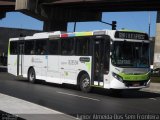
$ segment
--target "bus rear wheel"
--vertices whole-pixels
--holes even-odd
[[[86,93],[91,91],[90,79],[88,75],[87,74],[83,74],[80,79],[80,87],[81,91],[86,92]]]
[[[34,83],[35,83],[36,79],[36,77],[35,70],[32,68],[29,70],[28,77],[29,82]]]

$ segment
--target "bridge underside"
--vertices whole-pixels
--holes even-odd
[[[0,19],[4,18],[6,13],[6,12],[13,11],[14,11],[15,7],[15,3],[16,2],[12,1],[7,0],[9,1],[5,0],[7,1],[1,0],[0,1]]]
[[[78,21],[76,22],[91,21],[97,21],[101,20],[102,14],[102,12],[121,11],[153,11],[160,10],[160,0],[110,0],[16,0],[16,10],[22,11],[24,13],[33,17],[44,21],[44,29],[45,31],[56,30],[63,30],[63,31],[67,29],[67,22],[73,22]]]
[[[43,2],[40,4],[46,5],[50,5],[55,7],[72,8],[90,10],[94,10],[102,12],[107,11],[105,12],[112,11],[148,11],[146,10],[155,11],[160,10],[160,1],[158,0],[49,0],[53,2],[45,2],[45,0],[39,0]]]
[[[2,18],[5,16],[5,12],[11,11],[15,10],[20,11],[28,15],[38,19],[44,21],[44,30],[46,31],[57,30],[61,30],[66,31],[67,29],[67,23],[69,22],[73,22],[78,21],[76,22],[91,21],[97,21],[101,20],[102,14],[102,12],[126,11],[160,11],[160,0],[0,0],[0,18]]]

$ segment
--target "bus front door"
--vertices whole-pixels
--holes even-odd
[[[24,55],[23,57],[24,53],[24,42],[23,41],[19,41],[18,44],[18,48],[17,61],[17,75],[21,75],[19,76],[23,75],[23,62],[24,58],[23,60]]]
[[[93,55],[93,69],[94,67],[92,74],[93,72],[93,78],[92,78],[94,82],[93,85],[103,86],[104,74],[108,74],[109,70],[109,64],[110,48],[110,39],[106,39],[108,38],[104,36],[99,36],[95,38],[94,39]]]

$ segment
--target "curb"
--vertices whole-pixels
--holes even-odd
[[[15,118],[19,118],[29,120],[76,120],[76,118],[61,112],[51,109],[48,108],[43,106],[26,101],[21,99],[10,96],[3,94],[0,93],[0,112],[1,110],[3,114],[6,113],[4,117],[8,119],[3,119],[4,115],[0,116],[3,118],[0,118],[2,120],[11,120],[7,118],[10,117],[12,117],[11,116]],[[16,119],[11,119],[14,120]]]

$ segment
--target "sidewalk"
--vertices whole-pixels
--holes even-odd
[[[4,111],[5,112],[11,114],[16,116],[14,117],[18,117],[28,120],[74,120],[77,119],[73,117],[57,111],[41,106],[30,102],[26,101],[13,97],[6,95],[0,93],[0,110]],[[2,118],[0,118],[0,119],[4,119]],[[9,115],[8,117],[10,117]],[[16,118],[14,119],[16,120]],[[6,118],[6,115],[5,116]]]
[[[142,91],[145,91],[159,93],[160,95],[160,83],[150,83],[150,87],[148,88],[143,88]]]

